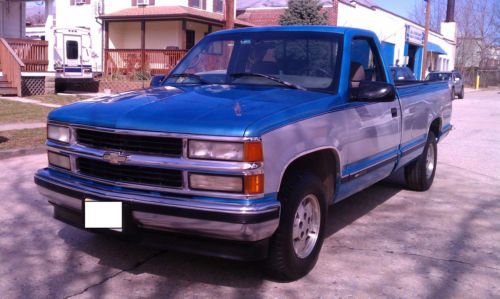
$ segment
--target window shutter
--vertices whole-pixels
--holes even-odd
[[[131,5],[133,6],[137,6],[137,0],[132,0],[131,3],[132,1]]]
[[[75,5],[75,0],[70,0],[70,5]]]
[[[202,0],[202,9],[205,10],[206,10],[206,6],[207,2],[206,0]]]
[[[155,5],[155,0],[149,0],[149,5],[151,6]]]

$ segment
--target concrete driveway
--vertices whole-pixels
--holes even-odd
[[[330,210],[327,237],[317,265],[309,275],[298,281],[290,283],[279,283],[268,280],[263,276],[258,263],[245,263],[144,248],[121,241],[84,232],[61,223],[51,218],[52,208],[36,191],[32,178],[35,170],[46,165],[45,155],[35,155],[1,160],[0,189],[0,298],[154,298],[159,297],[256,298],[379,297],[414,298],[498,298],[500,294],[500,132],[500,95],[498,91],[467,93],[466,99],[454,101],[453,122],[456,128],[439,147],[437,175],[432,189],[423,193],[407,191],[398,183],[399,177],[378,184],[338,204]]]

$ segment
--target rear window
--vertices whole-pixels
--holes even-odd
[[[79,55],[78,43],[77,41],[66,41],[66,55],[67,59],[78,59]]]

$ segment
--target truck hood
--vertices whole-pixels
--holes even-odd
[[[287,123],[295,118],[293,113],[282,113],[293,107],[299,106],[332,96],[325,93],[314,92],[271,86],[267,87],[257,86],[202,85],[198,86],[175,87],[170,86],[134,91],[96,99],[86,100],[62,107],[51,112],[48,117],[49,121],[109,128],[207,135],[232,136],[259,136],[265,131],[274,126],[280,126]],[[258,124],[258,128],[251,129],[252,124]],[[299,109],[300,113],[296,117],[304,113],[304,109]]]

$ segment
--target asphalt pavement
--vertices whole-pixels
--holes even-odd
[[[454,100],[453,115],[454,130],[438,147],[438,166],[434,184],[428,192],[409,192],[399,182],[401,177],[382,182],[330,208],[327,236],[317,265],[309,275],[295,282],[281,283],[268,280],[262,273],[259,263],[247,263],[146,248],[119,240],[82,231],[52,219],[52,207],[37,193],[32,174],[47,163],[44,153],[1,160],[0,185],[0,298],[183,298],[187,297],[208,298],[468,298],[500,298],[500,91],[466,93],[465,100]]]

